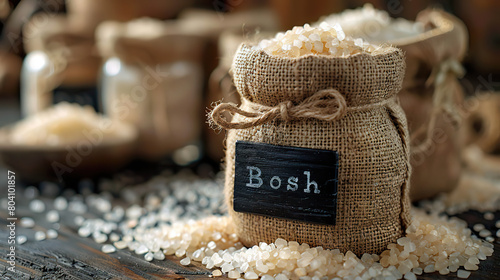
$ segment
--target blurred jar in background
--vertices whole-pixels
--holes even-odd
[[[101,91],[104,113],[114,119],[133,124],[139,129],[139,138],[138,157],[150,160],[157,160],[171,154],[177,164],[184,165],[196,160],[202,155],[197,145],[200,138],[201,127],[204,123],[202,106],[203,72],[201,63],[205,44],[202,37],[188,34],[182,31],[176,22],[165,22],[149,19],[138,19],[127,23],[105,22],[96,31],[97,45],[100,53],[105,59],[102,70]]]
[[[182,1],[150,0],[139,1],[133,0],[73,0],[67,2],[67,14],[40,13],[31,18],[29,22],[23,26],[23,40],[25,48],[28,54],[24,63],[21,76],[21,95],[22,109],[24,116],[33,114],[51,105],[64,101],[93,106],[96,111],[100,111],[99,99],[97,93],[97,78],[102,61],[100,56],[95,46],[95,29],[102,22],[108,20],[123,22],[145,16],[164,19],[174,17],[184,8],[193,4],[195,0]]]
[[[93,38],[88,38],[72,32],[68,27],[68,21],[67,16],[38,14],[24,28],[24,43],[27,55],[23,63],[21,74],[21,110],[24,116],[32,115],[54,104],[64,101],[72,102],[84,105],[91,105],[98,112],[98,101],[97,92],[95,88],[98,70],[102,60],[95,50]]]
[[[204,108],[213,108],[214,103],[222,100],[235,103],[239,103],[239,96],[234,90],[232,79],[229,72],[234,54],[241,43],[245,41],[256,41],[265,36],[271,37],[278,29],[278,21],[274,13],[268,9],[254,9],[225,13],[216,12],[208,10],[189,9],[182,12],[179,16],[179,20],[186,32],[198,34],[206,39],[207,43],[206,54],[203,61],[204,62],[206,93],[204,100]],[[225,132],[212,130],[210,126],[204,123],[202,132],[203,134],[204,154],[215,163],[220,162],[225,155],[224,144]]]

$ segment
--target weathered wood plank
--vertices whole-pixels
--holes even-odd
[[[194,262],[186,267],[179,264],[179,259],[173,256],[168,257],[162,261],[155,260],[147,263],[143,258],[127,250],[120,250],[111,254],[105,254],[100,251],[102,244],[97,244],[91,239],[78,236],[77,227],[73,220],[75,213],[60,211],[61,218],[58,238],[52,240],[34,241],[34,232],[38,230],[46,230],[53,227],[52,223],[47,222],[43,214],[37,214],[28,210],[27,201],[19,198],[16,213],[17,217],[29,216],[35,219],[36,227],[32,229],[17,227],[16,235],[27,235],[29,242],[16,246],[16,273],[7,272],[8,264],[5,259],[8,251],[7,236],[7,211],[0,211],[0,275],[2,279],[121,279],[214,279],[209,277],[211,272],[198,263]],[[494,280],[500,279],[500,243],[498,237],[495,242],[495,251],[493,256],[480,263],[478,271],[473,272],[469,278],[473,280],[479,279]],[[500,212],[496,212],[496,219],[491,221],[486,221],[481,213],[470,211],[458,216],[468,222],[471,227],[476,223],[482,223],[491,230],[495,230],[494,221],[500,217]],[[456,272],[445,276],[434,273],[421,275],[417,279],[456,279]],[[83,215],[87,218],[96,217],[92,210]]]

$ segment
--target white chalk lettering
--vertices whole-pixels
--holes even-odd
[[[262,176],[262,170],[255,166],[246,166],[247,170],[249,170],[249,180],[246,184],[247,187],[256,188],[260,188],[263,184],[265,180],[269,184],[270,188],[276,190],[280,189],[282,183],[282,179],[278,176],[272,176],[270,180],[266,176]],[[303,173],[306,177],[306,183],[304,185],[304,193],[311,193],[311,186],[314,194],[320,194],[319,186],[317,182],[311,179],[311,171],[304,171]],[[298,190],[299,186],[299,178],[292,176],[287,178],[287,183],[286,190],[294,192]]]
[[[277,176],[275,176],[271,178],[270,183],[271,188],[275,189],[276,190],[280,188],[281,184],[281,179]],[[276,182],[274,181],[278,181],[278,185],[273,184],[273,182]]]
[[[263,180],[260,178],[261,174],[261,170],[257,167],[251,166],[247,166],[247,168],[249,171],[249,183],[246,184],[247,187],[258,188],[263,184]],[[256,180],[259,183],[255,183],[252,181]],[[256,174],[254,174],[254,171],[256,171]]]
[[[307,178],[307,186],[304,190],[305,193],[309,193],[311,192],[310,188],[312,184],[314,187],[314,193],[319,195],[320,191],[318,188],[318,184],[314,181],[311,182],[310,179],[310,171],[305,171],[304,174]]]
[[[296,177],[289,177],[288,180],[287,190],[292,191],[296,191],[298,188],[298,178]]]

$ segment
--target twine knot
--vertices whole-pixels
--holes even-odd
[[[460,113],[456,110],[456,103],[454,99],[455,89],[454,84],[452,79],[460,78],[464,76],[465,72],[464,68],[458,60],[454,58],[448,58],[436,66],[434,68],[430,76],[426,82],[426,86],[434,85],[433,104],[433,108],[427,126],[423,125],[412,134],[411,143],[414,143],[417,138],[423,133],[426,133],[424,141],[412,147],[412,154],[420,154],[428,150],[433,144],[432,135],[437,124],[437,118],[442,114],[446,115],[453,126],[457,129],[459,128],[462,118]]]
[[[465,68],[461,64],[456,58],[448,58],[437,65],[433,70],[429,78],[426,82],[427,87],[433,84],[437,86],[443,85],[445,81],[447,76],[451,74],[453,76],[459,78],[463,77],[465,74]]]
[[[280,110],[279,108],[281,119],[285,121],[289,121],[291,118],[289,112],[289,110],[293,107],[293,103],[290,101],[286,101],[279,104]]]
[[[327,121],[332,121],[340,118],[344,116],[347,109],[347,105],[345,99],[341,93],[334,89],[325,89],[317,92],[300,103],[295,106],[292,101],[284,101],[273,107],[251,102],[245,99],[243,101],[244,105],[250,110],[246,111],[240,108],[236,104],[230,103],[222,103],[215,107],[210,114],[212,122],[218,126],[225,129],[245,129],[266,123],[279,118],[284,121],[288,121],[296,119],[307,118],[312,118]],[[224,116],[225,111],[234,116],[236,113],[247,118],[240,121],[227,121]]]

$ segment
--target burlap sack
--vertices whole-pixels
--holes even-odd
[[[213,121],[224,128],[230,129],[227,140],[225,188],[226,202],[241,241],[247,246],[264,242],[274,242],[278,237],[328,248],[337,248],[343,251],[350,250],[357,254],[381,252],[391,242],[402,236],[410,221],[409,183],[410,169],[407,125],[405,116],[395,97],[403,80],[405,64],[402,51],[390,47],[382,48],[378,54],[359,54],[344,58],[312,55],[291,59],[272,56],[243,44],[235,56],[232,68],[236,87],[242,101],[240,108],[232,104],[222,103],[211,112]],[[339,175],[336,226],[330,226],[238,212],[233,211],[235,143],[237,139],[279,145],[339,151]],[[226,121],[221,115],[227,111],[235,114],[231,122]]]
[[[401,92],[398,95],[408,120],[408,125],[411,137],[411,163],[413,168],[411,182],[411,199],[416,200],[432,197],[439,193],[453,190],[458,184],[462,168],[460,157],[463,139],[458,128],[462,117],[459,112],[464,93],[457,79],[464,72],[460,64],[467,50],[468,38],[466,28],[459,19],[441,10],[430,9],[420,12],[416,20],[424,29],[422,33],[403,28],[417,28],[410,22],[391,20],[389,15],[377,10],[378,17],[348,21],[358,13],[358,17],[365,17],[372,13],[363,10],[367,7],[356,11],[349,11],[351,17],[346,17],[341,14],[328,16],[327,20],[332,24],[336,22],[343,26],[347,35],[363,38],[373,43],[388,43],[405,51],[406,61],[406,71]],[[360,21],[359,25],[351,23]]]
[[[418,200],[434,196],[439,193],[450,191],[457,187],[462,171],[461,152],[463,148],[463,141],[462,133],[459,128],[462,118],[460,110],[465,95],[457,77],[463,75],[463,70],[460,64],[467,50],[468,35],[465,25],[457,18],[443,11],[437,10],[426,10],[419,13],[417,20],[426,26],[428,30],[419,36],[389,42],[406,52],[406,71],[402,89],[398,95],[408,120],[408,124],[411,137],[411,162],[413,170],[411,180],[411,200]]]

